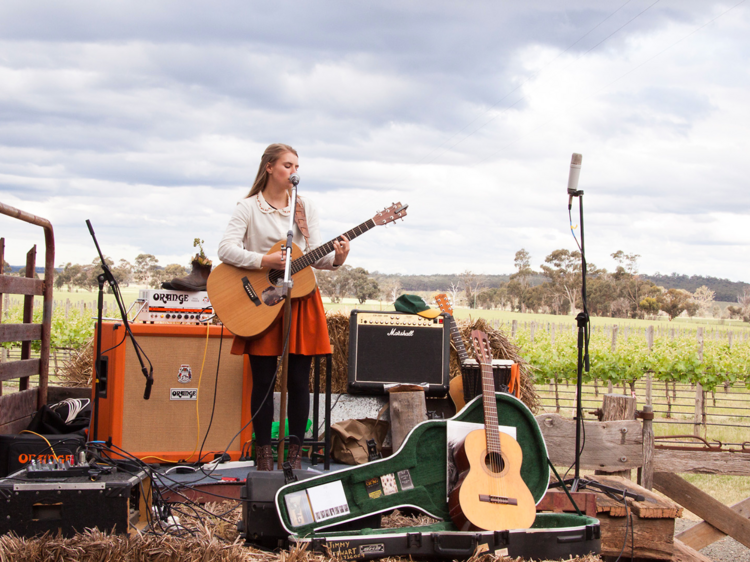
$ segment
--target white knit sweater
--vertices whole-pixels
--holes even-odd
[[[218,248],[219,259],[224,263],[248,269],[261,269],[261,260],[274,244],[286,238],[289,225],[290,205],[282,209],[276,209],[267,203],[261,192],[260,193],[251,197],[243,199],[237,204]],[[303,235],[295,223],[294,229],[293,242],[307,253],[323,243],[320,236],[318,213],[313,201],[297,196],[304,207],[309,233],[309,246],[307,246]],[[316,268],[332,270],[338,268],[332,264],[336,255],[332,251],[312,265]]]

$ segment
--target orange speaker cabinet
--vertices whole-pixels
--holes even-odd
[[[131,324],[131,328],[140,346],[152,363],[154,382],[149,401],[143,398],[146,381],[131,342],[122,323],[104,323],[103,325],[102,346],[103,356],[107,357],[106,392],[100,393],[97,434],[98,440],[108,440],[128,453],[149,462],[168,461],[196,461],[211,418],[220,344],[221,351],[214,417],[203,449],[204,459],[212,460],[215,452],[219,453],[227,449],[233,460],[239,459],[242,444],[251,439],[252,425],[233,438],[250,419],[250,394],[252,382],[247,357],[231,355],[232,334],[225,329],[221,340],[221,327],[145,324]]]

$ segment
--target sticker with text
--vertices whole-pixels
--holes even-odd
[[[397,472],[402,492],[404,490],[414,489],[414,485],[408,469]]]

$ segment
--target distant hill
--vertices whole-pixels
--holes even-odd
[[[712,277],[695,275],[691,276],[677,274],[665,275],[657,273],[653,275],[640,274],[640,277],[651,281],[658,285],[667,289],[676,288],[693,292],[700,287],[704,285],[715,292],[715,301],[736,302],[738,295],[742,293],[745,288],[750,288],[750,283],[740,282],[734,282],[729,280]]]

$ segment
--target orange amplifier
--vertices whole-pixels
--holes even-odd
[[[139,297],[130,307],[128,314],[132,321],[150,323],[160,323],[197,324],[211,320],[213,316],[213,311],[207,291],[194,292],[160,289],[139,290]]]
[[[166,324],[131,324],[131,329],[138,343],[153,365],[154,382],[149,400],[143,399],[146,380],[130,339],[121,322],[104,322],[102,333],[102,351],[106,350],[99,398],[97,437],[104,441],[111,439],[113,444],[133,455],[149,462],[170,461],[196,461],[210,421],[216,386],[216,405],[210,430],[202,452],[219,453],[227,449],[233,460],[239,459],[242,444],[251,439],[253,426],[248,426],[236,439],[231,439],[250,418],[250,396],[252,381],[246,356],[231,355],[232,334],[225,329],[221,340],[221,327]],[[217,383],[217,362],[221,346],[221,357]]]

